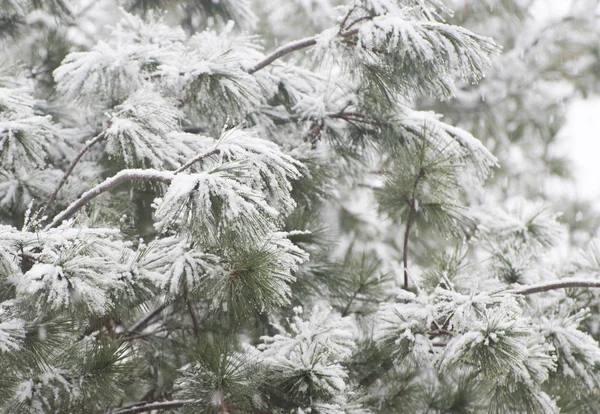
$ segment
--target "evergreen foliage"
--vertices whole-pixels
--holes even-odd
[[[552,183],[569,184],[568,161],[554,151],[564,117],[564,104],[598,86],[597,35],[596,0],[577,1],[563,20],[529,30],[537,10],[526,1],[356,0],[351,1],[191,0],[0,0],[0,46],[5,60],[0,72],[0,413],[288,413],[355,414],[405,412],[525,413],[600,412],[599,286],[600,251],[593,237],[599,216],[571,195],[550,190]]]

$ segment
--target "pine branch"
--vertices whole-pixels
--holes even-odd
[[[77,155],[71,163],[58,185],[50,197],[49,197],[39,215],[39,216],[43,216],[47,211],[50,206],[56,198],[60,190],[65,183],[67,179],[70,175],[79,161],[94,145],[102,140],[106,137],[105,130],[86,143],[85,147],[81,149]]]
[[[195,402],[194,400],[171,400],[173,401],[150,402],[148,403],[144,402],[132,405],[133,406],[125,407],[120,409],[109,411],[108,414],[132,414],[152,411],[155,410],[169,410],[176,409],[188,404]]]
[[[520,288],[507,291],[509,293],[521,295],[526,295],[545,292],[558,289],[579,288],[600,288],[600,281],[584,279],[563,279],[563,280],[556,282],[543,283],[530,285]]]
[[[248,73],[251,74],[260,70],[267,66],[276,60],[290,53],[316,44],[317,42],[318,35],[317,35],[291,42],[277,49],[262,60],[247,70]],[[365,16],[358,18],[352,22],[346,27],[344,27],[353,9],[351,9],[345,17],[340,26],[339,36],[346,38],[357,34],[359,29],[348,30],[353,26],[362,21],[373,18],[369,16]]]
[[[251,74],[256,72],[262,69],[281,57],[285,56],[285,55],[304,48],[315,45],[317,42],[317,36],[310,37],[291,42],[277,49],[262,60],[247,70],[248,73]]]
[[[166,183],[170,183],[175,175],[187,169],[196,162],[206,158],[219,152],[219,149],[214,149],[193,159],[174,172],[150,170],[133,169],[123,170],[92,189],[83,194],[78,200],[73,203],[65,210],[54,218],[54,220],[45,228],[47,229],[55,227],[63,221],[69,218],[85,205],[88,202],[99,195],[114,188],[119,185],[126,182],[141,181],[158,181]],[[89,149],[93,145],[98,142],[104,137],[104,133],[101,133],[90,142],[78,155],[67,172],[53,195],[47,205],[53,200],[61,186],[72,171],[77,162]]]
[[[61,222],[70,218],[86,204],[93,199],[103,193],[111,190],[123,183],[141,181],[156,181],[169,184],[174,177],[174,173],[169,171],[146,170],[138,169],[129,169],[121,171],[114,176],[106,180],[85,193],[62,212],[56,216],[52,222],[45,227],[45,230],[58,226]]]

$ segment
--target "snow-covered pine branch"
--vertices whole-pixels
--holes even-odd
[[[520,1],[404,0],[303,1],[287,0],[154,1],[0,0],[0,42],[8,64],[0,68],[0,372],[0,412],[14,413],[88,412],[92,413],[183,412],[368,414],[398,412],[494,412],[511,413],[600,412],[599,374],[600,254],[593,240],[599,220],[592,207],[562,190],[573,186],[563,151],[557,150],[568,104],[600,80],[594,65],[600,29],[592,12],[596,0],[577,2],[564,17],[545,25],[535,9]]]

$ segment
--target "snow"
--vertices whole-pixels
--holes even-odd
[[[326,309],[314,307],[306,319],[302,319],[300,309],[297,309],[297,314],[290,323],[290,334],[279,334],[272,337],[261,337],[262,343],[257,347],[260,351],[259,360],[269,368],[278,370],[283,378],[294,377],[300,378],[293,383],[294,392],[300,395],[310,395],[315,388],[322,393],[334,395],[345,390],[348,374],[340,362],[350,357],[354,348],[354,329],[350,318],[342,318]]]
[[[0,353],[19,350],[25,338],[26,333],[25,328],[25,320],[15,318],[9,319],[5,319],[3,313],[0,308],[0,317],[2,317],[2,322],[0,322]]]
[[[270,222],[278,216],[279,212],[268,204],[262,194],[243,183],[238,181],[227,170],[210,173],[182,174],[175,176],[167,192],[158,206],[156,212],[156,228],[164,232],[172,224],[181,220],[182,227],[198,237],[205,238],[208,243],[215,244],[220,236],[220,228],[223,222],[243,240],[250,240],[256,237],[264,236],[267,231],[272,228]],[[213,206],[214,202],[222,203],[224,208],[218,209]]]
[[[353,325],[350,318],[342,318],[329,310],[318,307],[314,307],[304,320],[299,314],[294,317],[290,324],[291,335],[276,335],[272,337],[262,337],[263,344],[258,347],[262,352],[264,358],[273,359],[273,361],[285,361],[289,358],[302,358],[310,348],[315,352],[324,352],[335,361],[339,361],[349,357],[355,346],[354,340]]]
[[[166,164],[174,166],[179,165],[179,160],[192,150],[179,143],[170,133],[177,129],[180,112],[175,109],[175,104],[149,88],[136,92],[123,103],[115,108],[109,119],[106,131],[107,143],[105,149],[106,153],[115,158],[122,161],[126,166],[132,168],[145,166],[153,168],[159,168]]]

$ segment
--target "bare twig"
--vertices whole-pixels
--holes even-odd
[[[403,249],[403,274],[404,272],[403,288],[408,291],[408,247],[411,227],[415,218],[416,210],[416,201],[414,197],[413,197],[410,203],[410,208],[407,220],[405,232],[404,236]]]
[[[189,299],[187,300],[186,300],[188,311],[191,317],[194,334],[197,338],[201,335],[202,331],[199,324],[198,317],[191,301]]]
[[[56,198],[60,190],[65,183],[67,179],[70,175],[81,158],[90,150],[92,146],[104,139],[106,135],[104,130],[92,139],[86,143],[85,147],[81,149],[77,155],[73,160],[56,188],[50,197],[49,197],[39,215],[42,216],[46,213],[47,210]]]
[[[169,339],[169,335],[172,333],[173,329],[172,327],[162,327],[154,331],[150,332],[135,334],[131,336],[127,336],[126,338],[123,338],[123,342],[126,342],[138,340],[143,340],[152,337],[152,339]],[[158,336],[158,334],[165,333],[166,331],[166,335],[162,336]]]
[[[347,13],[340,24],[340,31],[345,29],[345,26],[349,18],[355,9],[357,7],[355,6],[351,7],[350,7]]]
[[[353,30],[348,30],[344,32],[342,32],[338,35],[344,38],[347,38],[355,35],[358,34],[359,30],[357,29],[351,29]]]
[[[291,42],[277,49],[262,60],[247,70],[247,72],[251,74],[258,71],[262,69],[283,56],[292,52],[311,46],[315,45],[317,42],[317,36],[310,37]]]
[[[170,183],[174,177],[174,173],[169,171],[146,170],[136,169],[129,169],[121,171],[114,176],[106,180],[85,193],[62,212],[55,217],[52,222],[45,227],[45,230],[55,227],[65,220],[70,218],[86,204],[91,200],[103,193],[113,189],[119,185],[127,182],[144,181],[157,181],[165,183]]]
[[[220,150],[216,148],[206,153],[200,155],[191,160],[184,165],[175,171],[175,174],[178,174],[184,171],[190,167],[195,163],[215,154],[219,154]]]
[[[411,198],[409,202],[409,210],[405,232],[404,236],[403,253],[404,281],[403,289],[408,290],[408,246],[411,228],[414,223],[415,217],[417,210],[417,206],[416,193],[418,185],[420,181],[425,175],[425,171],[421,168],[415,180],[412,191]]]
[[[130,335],[138,331],[143,329],[150,321],[164,310],[164,309],[170,304],[166,302],[159,306],[153,311],[137,321],[130,327],[126,334],[126,335]]]
[[[515,289],[509,290],[506,292],[521,295],[526,295],[545,292],[558,289],[577,288],[600,288],[600,281],[584,279],[565,279],[555,282],[535,284]]]
[[[175,409],[194,402],[194,400],[173,400],[171,401],[149,402],[144,402],[140,403],[127,407],[115,410],[109,411],[109,414],[132,414],[152,411],[155,410],[168,410]]]
[[[227,407],[225,403],[224,397],[221,394],[220,401],[220,408],[219,413],[228,413],[228,411]]]
[[[194,134],[206,133],[208,130],[208,128],[204,126],[187,126],[189,127],[184,127],[183,126],[182,131],[187,133]]]
[[[370,125],[377,126],[381,125],[379,122],[371,120],[363,114],[356,112],[345,112],[341,111],[341,112],[333,114],[327,115],[331,118],[341,119],[351,123],[352,121]]]
[[[355,25],[362,21],[369,20],[373,18],[370,16],[363,16],[359,18],[358,18],[352,22],[345,28],[347,30],[343,33],[348,33],[348,30],[352,28]],[[352,34],[354,34],[358,32],[358,30],[356,30],[356,32]]]
[[[183,286],[184,292],[184,301],[186,302],[187,308],[191,318],[193,326],[193,330],[195,337],[199,337],[202,331],[199,324],[197,315],[192,303],[189,299],[189,292],[188,287],[187,280],[184,280]]]

